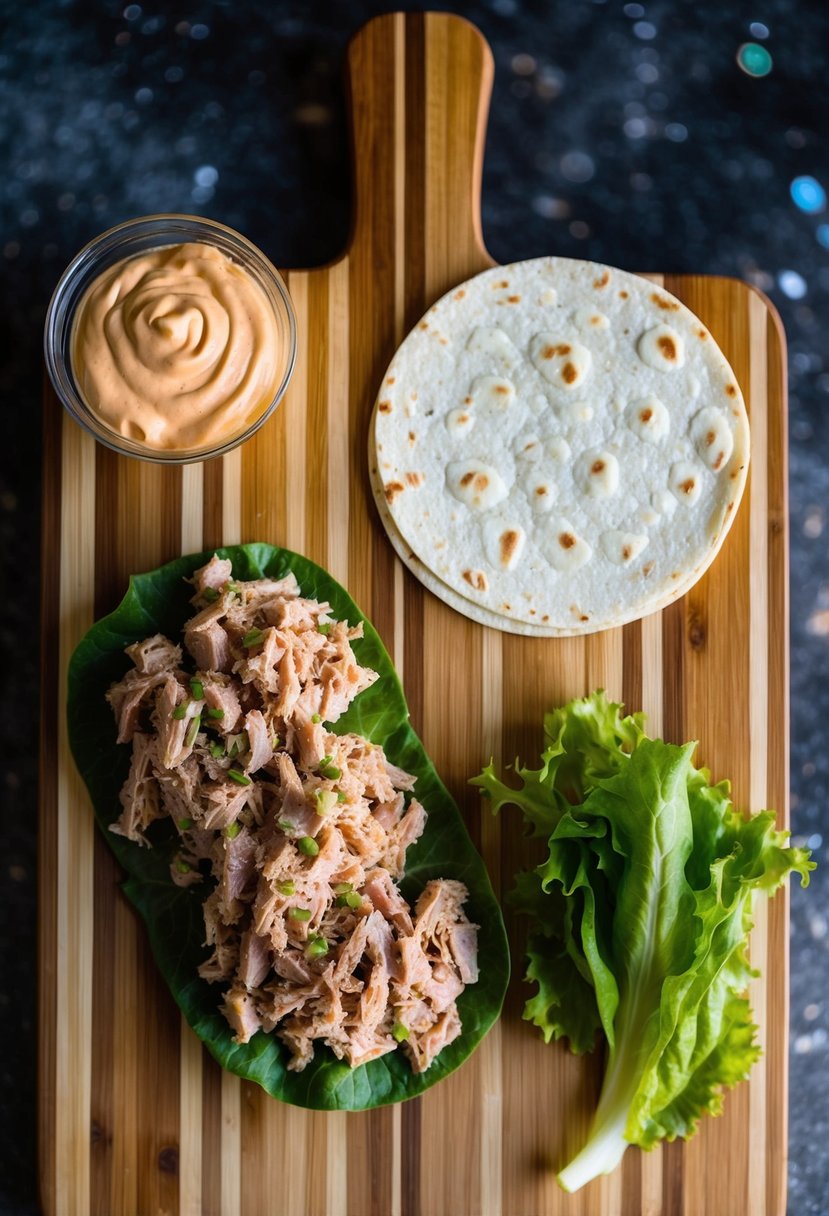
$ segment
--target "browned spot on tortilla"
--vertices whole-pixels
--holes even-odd
[[[487,475],[479,472],[475,475],[474,484],[474,489],[481,494],[489,485],[489,479]]]
[[[581,614],[579,618],[581,622],[586,622],[589,620],[589,616],[585,614]]]
[[[414,391],[410,393],[410,399],[413,401],[417,400],[418,395],[416,391]]]
[[[391,376],[387,378],[386,382],[388,385],[392,385],[395,383],[396,377],[392,376]]]
[[[463,475],[460,481],[460,485],[464,487],[468,486],[473,480],[475,476],[474,472],[470,471]]]
[[[621,299],[627,299],[629,294],[626,290],[621,290],[618,294]]]
[[[462,288],[455,292],[453,298],[459,300],[465,297],[465,289]]]
[[[652,408],[644,408],[640,413],[640,422],[647,424],[651,420],[653,413]]]
[[[596,474],[600,474],[605,468],[605,462],[601,460],[596,460],[591,467],[591,473]]]
[[[672,362],[676,361],[677,357],[676,345],[672,337],[663,334],[657,340],[657,344],[662,354],[665,359]]]
[[[418,471],[408,472],[405,474],[406,482],[413,488],[419,488],[423,483],[425,479],[423,473]]]
[[[418,328],[422,330],[427,330],[429,327],[428,322],[424,320],[420,322]]]
[[[535,490],[536,496],[541,497],[546,496],[548,492],[546,486],[538,486]]]
[[[458,422],[461,424],[466,424],[469,420],[469,413],[463,413],[458,416]]]
[[[695,487],[695,478],[687,478],[686,480],[679,484],[679,489],[683,491],[686,495],[691,493]]]
[[[488,583],[484,571],[468,569],[462,572],[462,577],[470,586],[479,591],[486,591],[488,588]]]
[[[601,276],[593,282],[594,288],[601,289],[607,285],[610,279],[609,271],[605,270]]]
[[[630,545],[625,545],[622,549],[622,555],[624,560],[629,560],[631,556],[632,551]]]
[[[591,325],[596,326],[601,324],[601,317],[597,315],[593,315],[590,319]]]
[[[449,340],[444,337],[440,337],[439,342],[443,345],[448,345],[448,341]]]
[[[570,533],[565,532],[559,535],[559,544],[563,549],[567,550],[573,547],[576,543],[576,538]]]
[[[501,606],[502,610],[507,612],[511,611],[511,606],[509,603],[503,602]]]
[[[728,396],[734,397],[737,395],[737,391],[736,387],[732,384],[728,384],[725,390]]]
[[[510,393],[510,389],[507,385],[499,384],[495,386],[495,392],[500,395],[507,395]]]
[[[544,622],[548,622],[550,618],[548,614],[544,614],[542,617],[542,621]]]
[[[706,330],[702,328],[700,328],[696,331],[698,336],[702,340],[707,340],[708,334]]]
[[[706,445],[711,446],[715,441],[716,437],[716,433],[711,429],[706,436]]]
[[[738,470],[734,470],[730,475],[732,480],[736,479],[738,476]]]
[[[562,378],[567,384],[572,383],[577,377],[578,373],[576,367],[568,361],[563,367],[561,372]]]
[[[652,572],[654,568],[654,562],[650,561],[643,567],[642,572],[643,576],[648,577]]]
[[[667,311],[676,311],[679,307],[678,303],[677,303],[659,295],[659,294],[655,292],[651,294],[651,301],[661,309]]]
[[[390,413],[392,410],[392,405],[390,401],[381,401],[378,405],[378,411],[385,413]]]
[[[679,572],[672,572],[671,577],[671,579],[675,580],[679,578],[680,576]]]
[[[464,404],[472,404],[473,402],[473,397],[471,396],[466,396],[464,399]]]
[[[534,609],[529,609],[529,615],[534,616],[536,615],[536,610]]]
[[[404,492],[404,486],[399,482],[390,482],[385,487],[384,491],[387,501],[391,504],[400,493]]]
[[[520,537],[518,532],[514,530],[507,530],[501,534],[499,539],[500,551],[500,557],[502,565],[507,565],[513,556],[519,543]]]
[[[550,359],[557,355],[565,356],[571,352],[571,346],[567,343],[555,345],[546,345],[541,352],[541,357],[545,359]]]
[[[712,466],[713,471],[718,471],[721,467],[724,461],[725,453],[721,451],[718,455]]]
[[[729,512],[733,510],[734,508],[734,504],[735,503],[731,502],[727,504],[726,511]]]
[[[412,431],[409,431],[408,434],[409,443],[413,445],[416,440],[416,433]]]
[[[513,304],[520,302],[522,296],[518,295],[512,295],[507,298],[507,302]]]
[[[446,547],[446,543],[443,539],[439,541],[435,542],[435,546],[434,546],[436,550],[441,550]]]
[[[433,305],[429,310],[430,313],[434,313],[437,309],[437,305]]]

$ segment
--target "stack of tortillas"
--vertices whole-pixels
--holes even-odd
[[[713,560],[732,522],[746,481],[750,435],[743,398],[731,368],[701,321],[669,293],[640,277],[592,263],[545,257],[486,271],[453,290],[432,307],[401,345],[383,379],[373,416],[369,460],[373,491],[390,540],[405,564],[437,596],[475,621],[515,633],[550,636],[584,633],[615,626],[660,609],[689,589]]]

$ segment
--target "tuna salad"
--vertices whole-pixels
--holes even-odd
[[[467,889],[457,880],[431,880],[411,907],[396,886],[405,869],[407,848],[422,834],[427,812],[411,793],[415,779],[389,762],[382,747],[354,733],[336,734],[328,729],[378,676],[358,662],[351,644],[363,631],[331,617],[328,604],[303,598],[294,577],[233,581],[231,563],[215,556],[195,574],[194,614],[184,627],[184,649],[159,633],[126,648],[134,667],[107,694],[118,725],[118,742],[133,744],[129,775],[120,794],[122,813],[110,829],[142,845],[151,845],[147,830],[156,819],[171,819],[180,840],[170,871],[178,885],[203,884],[206,957],[200,976],[223,987],[222,1010],[240,1044],[259,1031],[274,1032],[289,1050],[289,1069],[303,1070],[320,1042],[353,1067],[401,1048],[415,1073],[423,1072],[462,1029],[456,999],[478,977],[476,929],[463,912]]]

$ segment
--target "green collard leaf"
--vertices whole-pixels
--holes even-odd
[[[524,1013],[550,1039],[567,1037],[574,1052],[590,1049],[600,1027],[608,1043],[607,1067],[592,1129],[586,1145],[558,1176],[567,1191],[615,1168],[629,1142],[648,1148],[661,1139],[692,1135],[701,1116],[721,1110],[723,1090],[745,1077],[759,1054],[749,1007],[744,994],[752,974],[747,953],[753,900],[759,892],[771,893],[793,872],[806,884],[812,865],[806,850],[790,847],[768,810],[745,818],[731,804],[728,783],[711,784],[709,773],[692,765],[695,744],[676,746],[646,737],[642,715],[627,717],[601,692],[546,715],[541,770],[516,769],[522,787],[511,791],[490,767],[476,780],[496,810],[512,803],[520,809],[531,833],[545,838],[547,854],[534,871],[519,876],[512,900],[530,919],[527,978],[538,987]]]
[[[248,1044],[236,1045],[219,1007],[220,989],[200,979],[196,969],[205,956],[202,902],[207,892],[202,884],[179,888],[170,879],[169,866],[179,844],[173,824],[155,824],[149,833],[155,847],[143,848],[107,830],[120,812],[118,795],[129,768],[130,747],[115,744],[116,729],[104,693],[129,667],[123,647],[158,631],[175,640],[191,613],[189,577],[212,556],[212,551],[180,558],[151,573],[133,577],[123,601],[113,613],[95,624],[78,646],[70,664],[68,718],[71,748],[91,795],[99,825],[127,876],[123,889],[144,920],[157,964],[189,1023],[223,1067],[261,1085],[272,1096],[297,1105],[324,1110],[359,1110],[415,1097],[456,1069],[473,1051],[498,1016],[508,980],[509,957],[502,917],[483,863],[471,841],[455,805],[410,725],[402,687],[378,635],[345,591],[326,571],[300,555],[262,543],[218,549],[218,556],[232,560],[234,579],[281,578],[293,571],[304,595],[331,603],[331,616],[364,626],[364,637],[353,643],[360,662],[378,672],[380,679],[362,693],[334,728],[338,733],[356,732],[382,745],[391,761],[417,777],[415,793],[429,813],[424,833],[408,852],[402,891],[411,903],[432,877],[460,879],[470,891],[465,911],[480,928],[480,981],[467,987],[458,1002],[463,1030],[424,1074],[414,1075],[401,1052],[394,1052],[352,1070],[322,1046],[302,1073],[287,1071],[287,1053],[275,1036],[259,1032]]]

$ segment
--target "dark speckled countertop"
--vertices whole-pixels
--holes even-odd
[[[483,219],[487,248],[501,261],[549,253],[597,259],[635,270],[664,269],[740,276],[767,291],[783,315],[790,351],[792,650],[792,802],[794,835],[822,862],[808,891],[792,895],[790,1214],[829,1214],[829,829],[826,724],[829,719],[829,363],[825,335],[829,314],[829,142],[829,9],[824,0],[652,0],[643,4],[608,0],[480,0],[453,6],[481,26],[495,53],[496,77],[484,172]],[[0,559],[7,595],[0,625],[2,689],[0,972],[0,1213],[36,1212],[35,1103],[36,1025],[35,1000],[38,538],[40,485],[40,340],[46,303],[62,267],[83,243],[106,227],[137,214],[166,210],[205,214],[242,230],[281,266],[313,265],[340,251],[349,227],[349,183],[340,67],[345,40],[364,20],[392,5],[322,3],[117,4],[87,0],[31,0],[0,6],[0,385],[4,438],[0,463]]]

